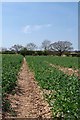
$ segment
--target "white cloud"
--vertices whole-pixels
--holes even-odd
[[[27,26],[23,27],[23,32],[26,33],[30,33],[31,32],[31,28],[30,25],[25,25]]]
[[[53,26],[50,24],[46,24],[42,25],[27,25],[23,27],[23,32],[26,33],[32,33],[33,31],[37,31],[43,28],[47,28]]]

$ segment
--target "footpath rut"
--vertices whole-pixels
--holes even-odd
[[[80,73],[78,69],[76,70],[75,70],[71,68],[64,67],[57,65],[52,64],[50,63],[49,65],[58,69],[63,72],[65,73],[63,74],[73,75],[73,74],[80,77]]]
[[[43,93],[40,88],[37,84],[38,83],[34,80],[34,76],[32,72],[31,73],[29,69],[26,61],[25,58],[24,58],[20,73],[19,74],[18,81],[17,85],[18,83],[17,92],[13,95],[9,95],[9,97],[11,104],[12,107],[15,111],[17,115],[16,118],[36,118],[40,117],[45,118],[51,118],[52,114],[51,113],[50,108],[48,104],[44,99],[43,97]],[[7,115],[11,118],[13,116]]]

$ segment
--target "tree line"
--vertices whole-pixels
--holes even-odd
[[[2,53],[19,53],[25,56],[26,55],[57,55],[62,56],[60,55],[66,54],[68,56],[73,49],[72,44],[71,42],[67,41],[60,41],[52,43],[50,43],[52,42],[48,40],[44,40],[41,45],[41,50],[38,50],[38,46],[37,45],[33,43],[29,43],[25,46],[20,45],[18,44],[14,45],[10,48],[7,50],[7,48],[2,48]]]

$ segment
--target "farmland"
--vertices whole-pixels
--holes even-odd
[[[3,100],[3,109],[4,111],[8,110],[9,104],[6,98],[7,93],[9,93],[15,88],[17,81],[17,76],[20,69],[23,57],[20,55],[4,55],[6,54],[2,55],[2,92],[3,98],[2,96]]]
[[[1,95],[2,91],[2,86],[1,88],[2,84],[2,57],[0,53],[0,115],[1,113],[1,108],[2,104],[1,106],[2,102],[2,93]]]
[[[52,67],[48,64],[52,63],[53,64],[62,66],[67,67],[72,67],[73,69],[77,69],[78,67],[78,58],[76,57],[62,57],[44,56],[25,56],[26,60],[31,71],[33,71],[35,79],[38,83],[38,84],[41,88],[44,94],[44,96],[45,100],[49,103],[52,113],[53,117],[63,117],[66,119],[71,119],[73,120],[78,119],[79,114],[78,116],[79,110],[78,112],[79,94],[79,79],[78,77],[74,75],[70,76],[66,74],[65,74],[61,71],[54,67]],[[17,77],[20,70],[21,64],[22,66],[23,57],[20,55],[3,55],[2,58],[3,62],[2,67],[3,67],[2,74],[2,81],[3,99],[3,109],[4,111],[8,110],[8,103],[6,103],[6,95],[10,93],[14,89],[17,84]]]
[[[79,98],[78,100],[79,94],[79,88],[78,77],[74,76],[69,76],[67,75],[55,68],[50,67],[48,63],[45,62],[46,58],[47,57],[26,57],[28,64],[31,69],[32,70],[34,71],[36,80],[37,80],[39,84],[43,90],[50,91],[50,92],[48,95],[47,92],[45,94],[46,99],[50,105],[53,113],[53,117],[64,117],[66,119],[71,119],[69,118],[76,119],[78,118],[78,106]],[[49,60],[50,62],[50,57],[46,60]]]
[[[80,64],[78,64],[79,62],[79,58],[77,57],[50,57],[50,60],[49,57],[46,58],[49,60],[47,61],[56,65],[61,65],[59,66],[67,67],[71,68],[76,69],[80,68]]]
[[[63,67],[69,67],[69,68],[77,69],[80,68],[80,62],[79,62],[80,58],[79,57],[59,57],[59,56],[54,56],[54,57],[53,56],[40,56],[39,58],[48,62],[48,63],[51,63],[55,65],[63,66]],[[38,58],[38,57],[37,58]],[[78,64],[79,63],[79,64]]]

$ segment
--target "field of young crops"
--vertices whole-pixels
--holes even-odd
[[[0,110],[1,112],[2,100],[2,86],[1,88],[2,84],[2,55],[0,53]]]
[[[15,88],[17,80],[17,76],[19,71],[22,64],[21,65],[23,58],[21,55],[4,55],[6,54],[2,55],[2,95],[3,97],[2,98],[3,102],[2,100],[3,104],[3,109],[4,111],[8,110],[9,104],[6,98],[7,93],[9,93]]]
[[[53,113],[53,117],[62,117],[69,120],[74,120],[79,119],[79,113],[78,109],[79,105],[78,102],[79,104],[79,80],[77,76],[69,76],[65,74],[57,69],[52,67],[50,67],[48,62],[51,62],[56,64],[57,62],[57,64],[61,63],[61,59],[62,60],[64,59],[64,62],[62,61],[63,64],[64,64],[65,61],[67,66],[67,68],[70,64],[71,65],[76,67],[76,62],[77,64],[76,60],[72,60],[74,59],[78,59],[76,58],[70,58],[70,59],[72,62],[67,63],[69,58],[66,59],[66,61],[65,60],[65,58],[55,57],[57,58],[52,57],[48,56],[50,57],[38,57],[40,56],[35,57],[27,56],[26,59],[31,70],[34,71],[36,80],[37,80],[39,84],[43,90],[48,91],[45,93],[45,97],[51,107],[52,113]],[[49,61],[47,62],[44,61]]]
[[[46,60],[51,63],[54,64],[65,67],[67,67],[71,68],[76,69],[80,68],[80,63],[79,65],[80,61],[80,57],[57,57],[49,56],[51,57],[48,56]]]
[[[76,76],[69,76],[65,74],[61,71],[60,71],[56,68],[50,66],[50,63],[66,67],[71,67],[75,69],[79,68],[78,67],[78,60],[80,60],[76,57],[62,57],[44,56],[26,56],[26,60],[30,69],[34,72],[35,76],[35,78],[38,82],[38,83],[43,91],[44,92],[44,96],[45,98],[48,102],[50,106],[52,111],[53,117],[62,117],[69,120],[74,120],[79,119],[79,100],[80,102],[79,95],[79,78]],[[17,76],[19,71],[22,64],[23,58],[23,56],[19,55],[4,55],[6,54],[2,55],[2,92],[3,98],[2,96],[3,104],[3,110],[6,111],[8,110],[9,106],[9,104],[6,98],[6,95],[12,91],[15,87],[17,82]]]
[[[53,56],[39,56],[40,59],[43,60],[47,61],[48,63],[52,63],[52,64],[61,66],[66,67],[67,67],[71,68],[76,69],[80,68],[80,57],[67,57]],[[37,58],[38,58],[38,57],[37,56]]]

